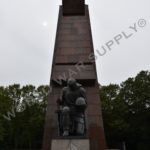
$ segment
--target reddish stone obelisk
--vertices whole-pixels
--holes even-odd
[[[57,106],[56,101],[60,94],[62,88],[68,77],[73,76],[80,83],[85,87],[87,96],[88,105],[86,114],[87,118],[87,133],[86,138],[88,138],[90,142],[90,150],[106,150],[106,144],[103,125],[101,109],[101,104],[99,96],[99,89],[95,64],[92,38],[88,6],[84,4],[84,0],[63,0],[63,4],[64,5],[60,6],[58,23],[56,36],[56,40],[52,67],[51,82],[50,82],[52,89],[49,95],[47,110],[45,126],[43,145],[43,150],[51,150],[51,143],[52,139],[56,139],[59,138],[58,127],[58,123],[57,114],[54,112],[57,110]]]

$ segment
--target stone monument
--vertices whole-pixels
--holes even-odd
[[[47,110],[46,114],[44,134],[43,142],[43,146],[42,150],[104,150],[107,148],[105,138],[102,117],[101,106],[101,102],[99,96],[99,87],[97,79],[97,75],[96,71],[94,53],[90,23],[88,6],[86,5],[84,0],[63,0],[59,10],[59,15],[54,52],[50,85],[52,87],[49,96]]]
[[[86,99],[86,95],[85,90],[82,86],[81,84],[77,83],[75,79],[71,78],[67,82],[67,86],[62,89],[62,93],[61,97],[57,100],[58,108],[57,113],[58,113],[59,131],[59,136],[67,137],[72,136],[84,136],[86,133],[86,123],[85,111],[87,104]]]

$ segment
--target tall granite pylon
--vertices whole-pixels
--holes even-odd
[[[43,150],[52,150],[52,140],[57,139],[62,139],[59,135],[58,122],[58,118],[56,112],[57,108],[57,104],[56,102],[60,95],[62,88],[66,83],[66,80],[70,77],[74,77],[77,81],[83,85],[86,90],[87,101],[88,105],[86,112],[87,120],[86,125],[87,123],[87,132],[84,138],[89,139],[90,150],[106,150],[106,144],[103,125],[101,107],[101,103],[99,95],[99,87],[97,79],[97,75],[96,71],[94,53],[90,23],[88,6],[86,5],[84,0],[63,0],[62,5],[59,10],[59,16],[56,37],[53,60],[51,77],[50,81],[50,85],[52,88],[49,95],[47,110],[45,123],[45,127],[43,143]]]

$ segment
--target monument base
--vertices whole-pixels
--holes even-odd
[[[90,150],[90,146],[89,141],[88,139],[54,139],[53,141],[52,139],[51,150]]]

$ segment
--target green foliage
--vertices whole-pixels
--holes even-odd
[[[105,131],[107,140],[110,147],[111,147],[115,145],[116,147],[118,143],[122,143],[125,141],[128,150],[149,150],[150,148],[150,143],[149,145],[150,137],[150,83],[150,72],[146,71],[142,71],[134,78],[130,78],[128,79],[119,86],[120,85],[113,85],[105,86],[100,89],[100,93],[102,101],[102,107],[104,123]]]
[[[28,149],[28,150],[36,148],[41,148],[43,133],[44,123],[46,104],[47,106],[47,97],[49,89],[49,87],[47,86],[41,86],[37,87],[37,88],[31,85],[23,86],[22,88],[19,84],[15,84],[7,87],[0,87],[0,149],[4,150],[17,149]]]

